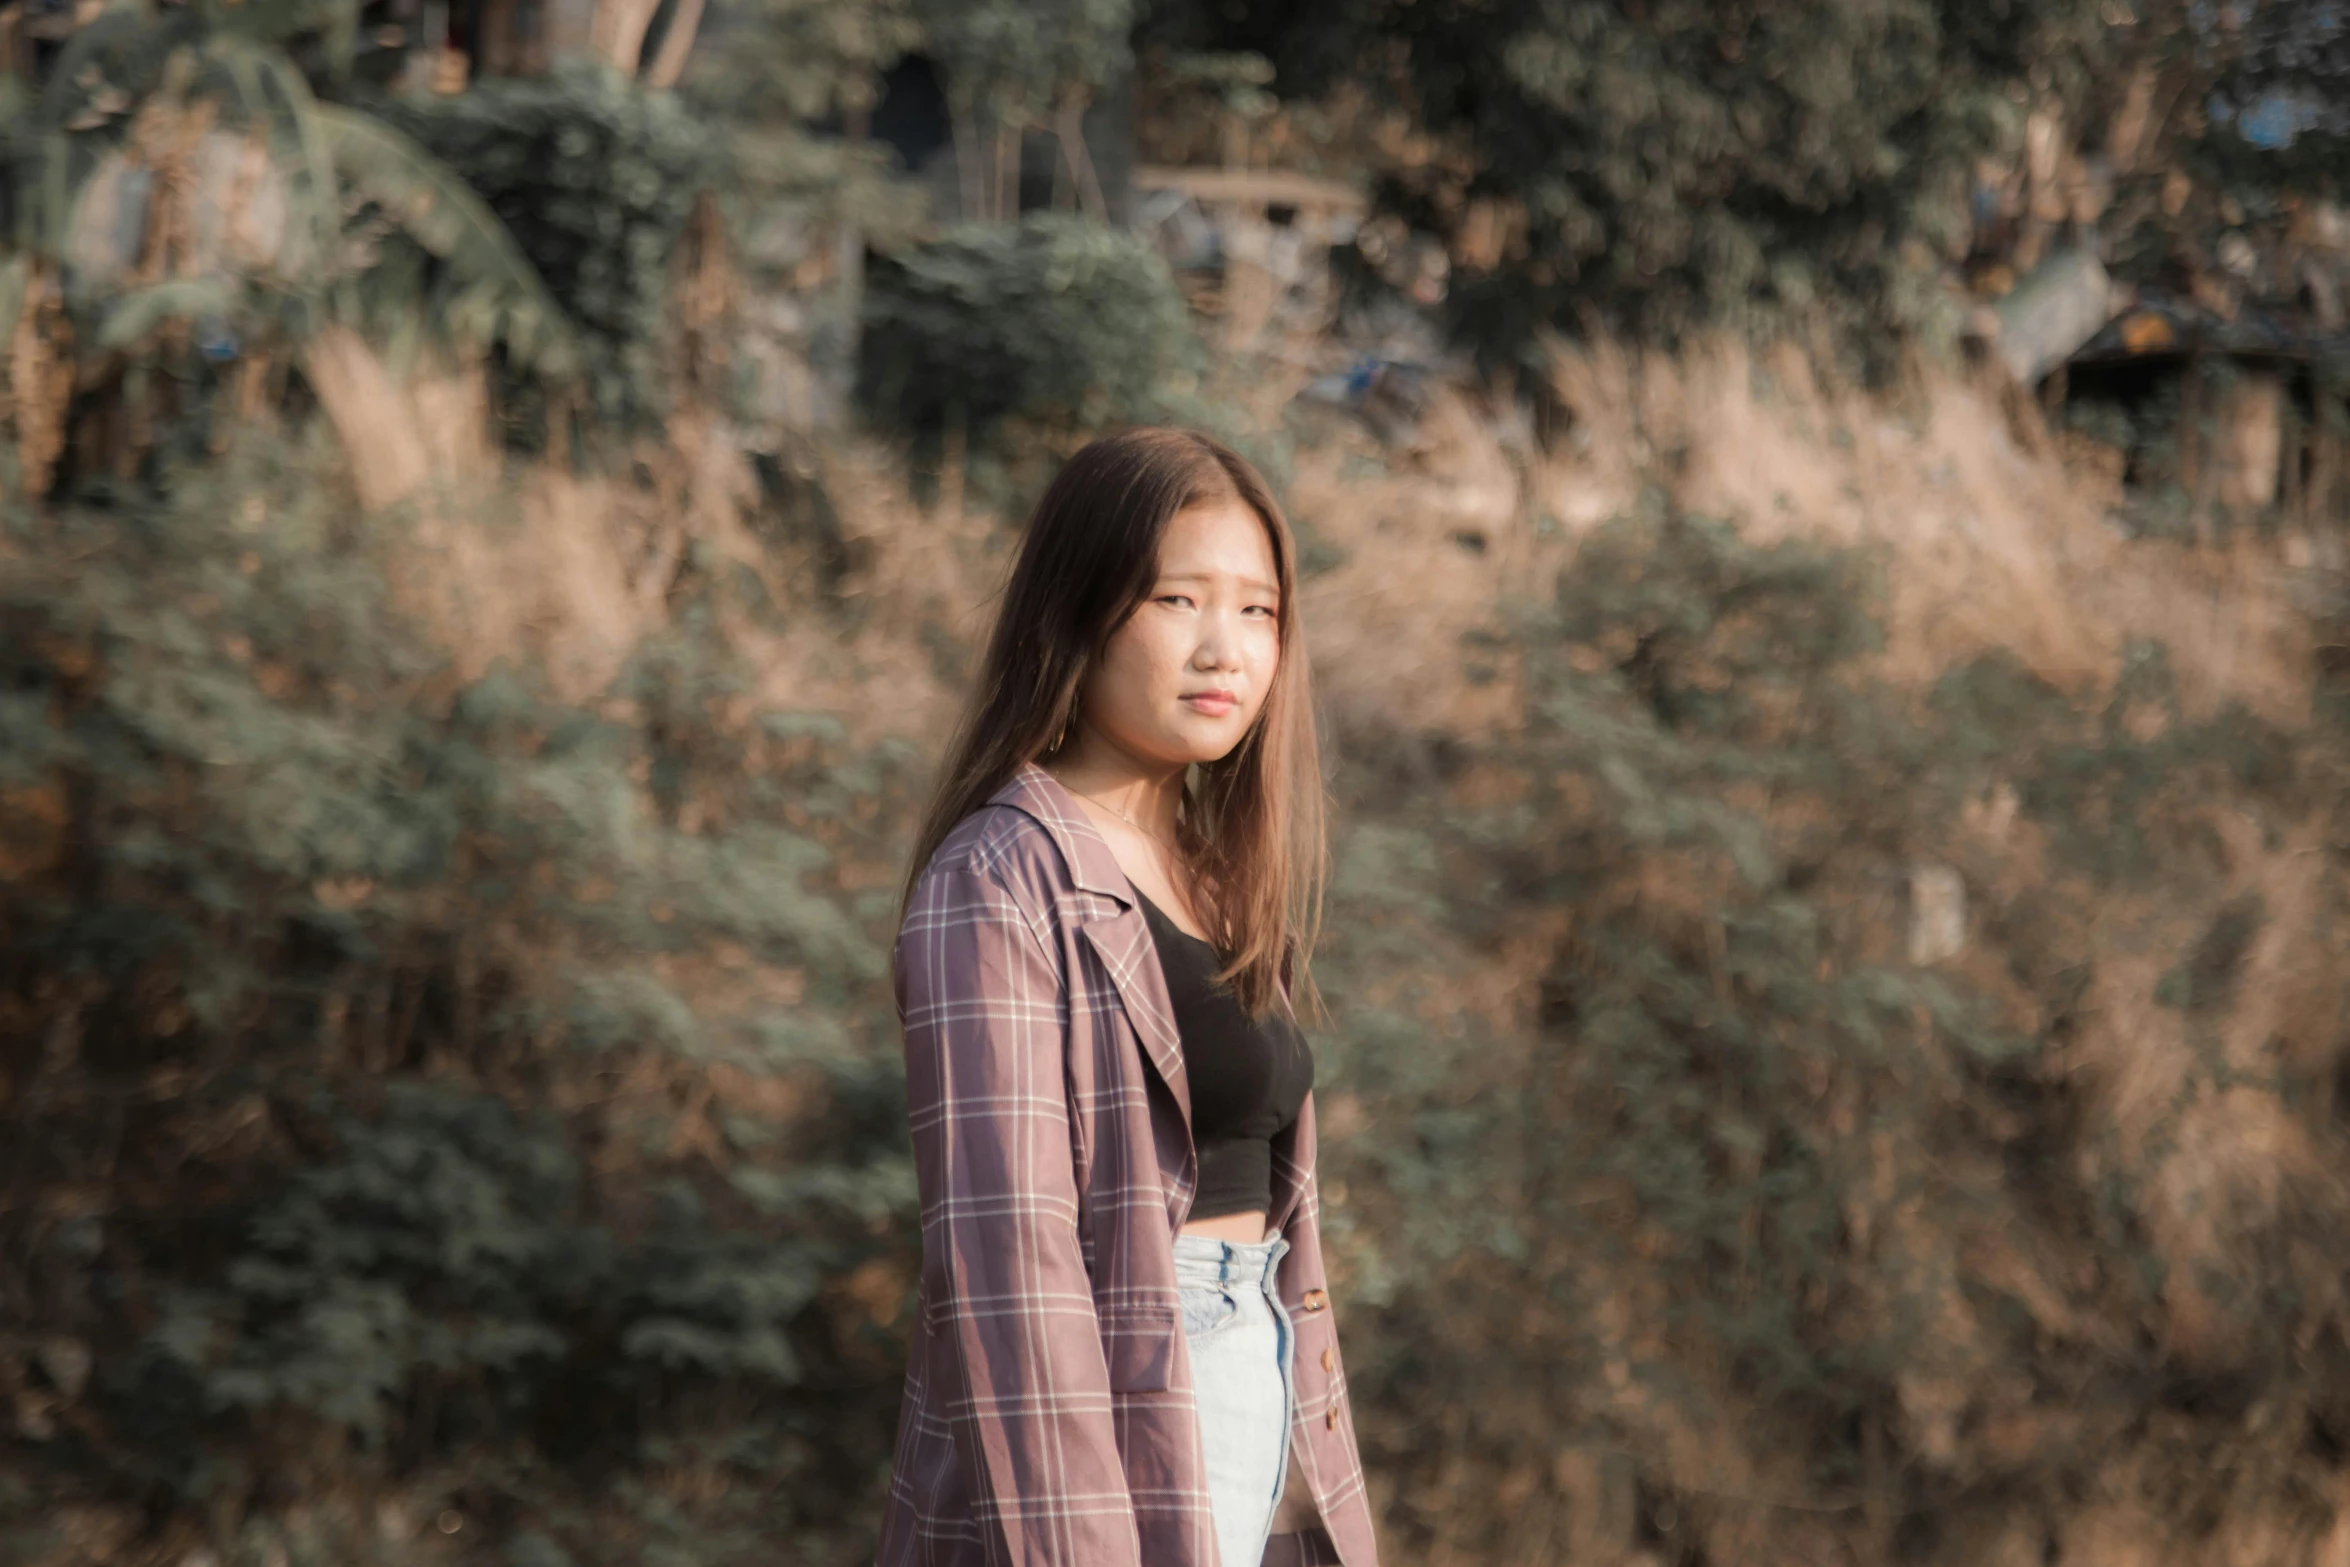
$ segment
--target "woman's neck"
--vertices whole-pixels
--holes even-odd
[[[1120,752],[1091,732],[1081,732],[1061,754],[1044,764],[1065,787],[1104,806],[1143,831],[1171,845],[1176,839],[1183,793],[1184,770],[1143,763]]]

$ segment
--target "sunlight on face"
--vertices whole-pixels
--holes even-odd
[[[1274,551],[1263,519],[1235,498],[1188,507],[1171,518],[1160,545],[1157,577],[1144,601],[1110,639],[1083,692],[1082,718],[1100,737],[1135,761],[1153,767],[1177,767],[1221,759],[1239,743],[1259,714],[1279,663],[1281,610]]]

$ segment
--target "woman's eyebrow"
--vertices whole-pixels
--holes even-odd
[[[1161,572],[1156,580],[1162,584],[1173,582],[1204,582],[1214,580],[1217,574],[1204,571]],[[1257,579],[1244,579],[1239,584],[1243,589],[1269,595],[1277,595],[1279,590],[1276,584]]]

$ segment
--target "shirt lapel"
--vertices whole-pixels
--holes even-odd
[[[1035,818],[1056,842],[1078,888],[1107,897],[1118,905],[1118,911],[1086,922],[1081,929],[1101,959],[1143,1047],[1143,1055],[1162,1080],[1181,1116],[1187,1145],[1191,1135],[1191,1105],[1179,1034],[1156,947],[1135,893],[1106,842],[1067,789],[1043,767],[1025,762],[993,799],[1015,806]]]
[[[1180,1037],[1154,940],[1140,907],[1130,904],[1119,913],[1086,923],[1082,931],[1101,959],[1142,1044],[1145,1056],[1157,1071],[1181,1114],[1188,1139],[1191,1128],[1191,1107]]]

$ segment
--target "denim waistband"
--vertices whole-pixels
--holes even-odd
[[[1278,1235],[1256,1243],[1235,1243],[1202,1236],[1178,1234],[1173,1245],[1178,1286],[1204,1286],[1240,1283],[1260,1285],[1270,1290],[1279,1263],[1289,1248],[1287,1241]]]

